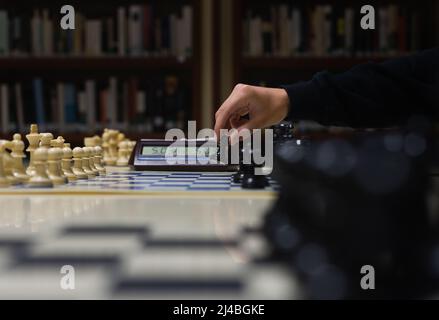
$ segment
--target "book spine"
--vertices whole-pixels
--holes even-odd
[[[38,124],[43,124],[47,123],[45,117],[46,113],[44,109],[44,104],[43,85],[41,77],[33,80],[33,89],[35,101],[36,119]]]
[[[182,25],[183,35],[183,45],[184,55],[188,57],[193,55],[193,10],[191,6],[187,5],[183,6],[182,13],[182,21],[183,27]]]
[[[120,56],[124,56],[126,54],[127,50],[127,28],[126,9],[122,7],[119,7],[118,10],[117,20],[118,30],[118,53]]]
[[[91,80],[87,80],[85,85],[86,91],[86,102],[87,107],[86,114],[86,121],[87,127],[91,130],[95,129],[96,121],[96,85],[95,81]]]
[[[9,88],[7,84],[2,84],[0,85],[1,105],[1,117],[2,133],[5,134],[9,133],[10,129],[10,112],[9,114],[10,107]]]
[[[108,111],[109,117],[109,121],[113,127],[114,126],[115,126],[117,122],[117,115],[118,95],[118,85],[117,78],[115,77],[111,77],[110,79],[109,92],[108,104],[109,112]]]
[[[8,13],[5,11],[0,11],[0,55],[9,55],[10,51],[9,34],[9,22]]]
[[[128,27],[128,41],[129,51],[131,55],[136,56],[141,55],[143,47],[142,42],[142,13],[143,11],[141,6],[137,5],[129,6]]]
[[[64,110],[65,118],[65,122],[69,124],[74,124],[77,120],[77,111],[76,96],[76,92],[75,85],[73,84],[67,84],[65,87],[65,99],[64,104],[65,108]]]
[[[55,124],[59,131],[60,130],[65,127],[65,119],[66,121],[65,112],[65,87],[64,83],[59,82],[58,84],[57,82],[57,95],[56,93],[57,101],[57,105],[56,103],[57,109],[57,116],[55,121],[57,122]]]
[[[16,83],[15,86],[15,92],[17,119],[18,130],[22,132],[25,130],[24,110],[23,101],[22,86],[20,83]]]

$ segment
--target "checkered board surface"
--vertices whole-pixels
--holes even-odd
[[[221,240],[216,238],[195,237],[171,238],[154,236],[145,225],[130,226],[106,225],[83,225],[69,225],[51,231],[50,235],[8,235],[0,234],[0,299],[170,299],[291,299],[294,284],[287,271],[276,262],[264,259],[265,252],[254,252],[252,242],[264,241],[252,232],[244,232],[235,238]],[[75,281],[76,285],[75,290],[61,290],[60,285],[60,268],[67,265],[74,266],[76,273]],[[236,257],[246,257],[245,261]]]
[[[234,183],[232,178],[233,173],[218,173],[176,172],[142,172],[131,171],[127,172],[111,172],[104,176],[99,176],[93,179],[73,182],[59,188],[101,189],[127,191],[222,191],[245,191],[240,184]],[[270,178],[268,178],[270,185],[261,191],[278,191],[278,184]]]

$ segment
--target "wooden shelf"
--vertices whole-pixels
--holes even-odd
[[[172,57],[71,57],[68,56],[64,57],[16,57],[0,58],[0,69],[4,70],[25,71],[52,70],[54,69],[87,71],[92,70],[96,71],[105,70],[117,71],[136,70],[150,70],[175,69],[188,70],[192,68],[192,58],[185,61],[180,61],[176,58]]]
[[[395,58],[395,56],[372,56],[368,57],[297,57],[293,58],[289,57],[284,58],[276,57],[242,57],[242,67],[248,69],[287,69],[306,70],[329,69],[345,69],[358,64],[370,62],[381,62],[391,58]]]

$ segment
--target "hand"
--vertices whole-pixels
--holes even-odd
[[[228,98],[219,109],[216,114],[215,133],[219,139],[221,129],[237,129],[239,131],[243,129],[250,129],[267,128],[284,120],[288,113],[289,105],[289,98],[287,92],[283,89],[277,89],[238,84]],[[248,119],[241,118],[248,115]]]

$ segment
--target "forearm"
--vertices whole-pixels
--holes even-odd
[[[411,56],[391,60],[380,64],[370,63],[358,66],[344,73],[333,75],[327,72],[322,72],[315,75],[311,81],[284,87],[288,93],[290,103],[289,118],[296,120],[314,120],[326,125],[339,125],[357,127],[384,127],[405,124],[412,115],[423,115],[430,118],[438,119],[439,101],[438,65],[439,59],[439,47]]]

